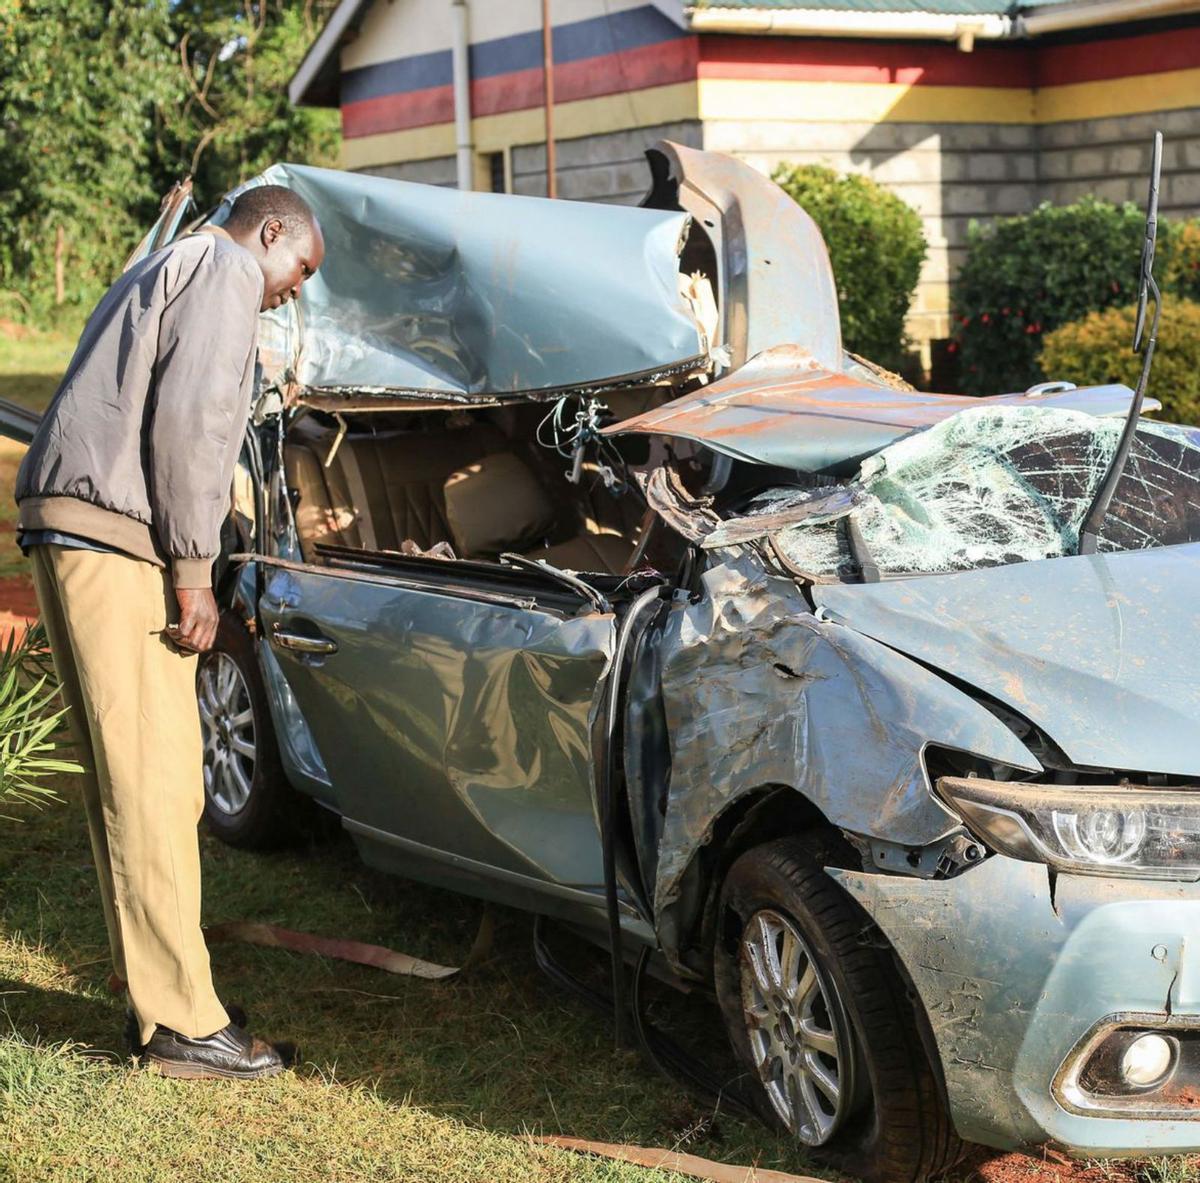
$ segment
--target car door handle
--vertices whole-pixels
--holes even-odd
[[[272,625],[271,634],[272,640],[280,647],[307,654],[324,655],[336,653],[338,649],[337,642],[325,636],[317,636],[287,631],[277,622]]]

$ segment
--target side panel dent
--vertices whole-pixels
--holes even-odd
[[[680,879],[722,812],[739,797],[767,785],[790,785],[817,807],[832,824],[855,833],[912,846],[928,845],[955,829],[959,821],[929,791],[920,758],[925,744],[932,742],[1034,770],[1038,762],[994,716],[941,679],[879,643],[814,617],[795,582],[768,574],[746,556],[706,571],[700,600],[674,609],[664,631],[662,688],[671,739],[670,786],[657,872],[655,907],[660,914],[676,902]]]

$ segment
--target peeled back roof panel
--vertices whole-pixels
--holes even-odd
[[[309,392],[411,395],[459,402],[604,384],[706,363],[699,327],[679,288],[678,256],[689,216],[674,212],[453,190],[346,172],[286,164],[273,166],[250,184],[281,184],[300,194],[318,214],[326,240],[325,264],[301,289],[299,323],[291,305],[264,315],[275,337],[301,338],[298,383]],[[226,216],[232,193],[213,220]]]
[[[826,370],[803,347],[786,345],[763,351],[743,366],[707,386],[605,429],[608,434],[652,434],[689,439],[736,460],[778,466],[810,473],[843,471],[912,431],[930,427],[972,407],[1037,406],[1080,411],[1095,415],[1125,414],[1134,392],[1120,385],[979,397],[928,393],[890,388],[851,372]]]

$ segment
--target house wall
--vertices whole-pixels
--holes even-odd
[[[662,138],[693,147],[703,147],[703,129],[698,119],[661,124],[612,133],[562,141],[556,145],[558,192],[562,198],[637,204],[650,188],[650,177],[645,158],[646,148]],[[513,191],[520,194],[543,195],[546,190],[546,158],[544,142],[515,146],[512,152]]]
[[[696,61],[699,42],[646,0],[555,0],[555,118],[557,138],[566,142],[696,119]],[[376,0],[358,35],[341,54],[342,163],[348,168],[373,169],[399,162],[450,157],[455,151],[449,0]],[[541,0],[507,0],[471,5],[470,48],[472,136],[478,156],[544,141]]]
[[[1200,213],[1200,18],[1187,18],[1168,29],[1122,26],[1047,43],[978,44],[969,55],[949,45],[816,39],[704,37],[697,67],[705,148],[735,153],[768,173],[780,163],[823,163],[840,171],[865,173],[897,193],[921,214],[929,247],[908,328],[930,362],[928,343],[950,333],[950,282],[963,256],[971,222],[1027,212],[1043,201],[1066,203],[1089,193],[1117,201],[1144,202],[1153,130],[1160,127],[1166,135],[1162,210],[1180,216]]]
[[[560,196],[572,199],[636,202],[647,187],[643,150],[660,137],[737,155],[768,173],[781,162],[816,163],[871,176],[909,202],[921,215],[930,247],[910,317],[910,331],[930,362],[929,343],[950,332],[950,281],[962,257],[972,221],[1026,212],[1042,201],[1069,202],[1088,192],[1114,200],[1144,201],[1151,133],[1158,126],[1168,135],[1162,209],[1176,215],[1200,213],[1200,17],[1183,17],[1166,26],[1120,25],[1045,41],[977,44],[969,54],[949,43],[689,34],[646,0],[555,0],[555,114]],[[376,0],[356,37],[341,51],[344,167],[450,186],[456,177],[448,0]],[[491,183],[491,154],[502,153],[504,182],[517,194],[546,193],[540,0],[471,4],[472,129],[478,186]]]

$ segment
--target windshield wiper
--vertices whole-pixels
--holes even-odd
[[[1133,346],[1135,354],[1141,346],[1146,317],[1148,300],[1152,295],[1154,302],[1154,313],[1144,355],[1142,370],[1126,421],[1111,462],[1083,521],[1079,541],[1078,554],[1096,554],[1099,533],[1128,459],[1146,391],[1154,352],[1161,311],[1161,295],[1153,274],[1163,139],[1161,131],[1155,132],[1145,234],[1141,258],[1138,305]]]

